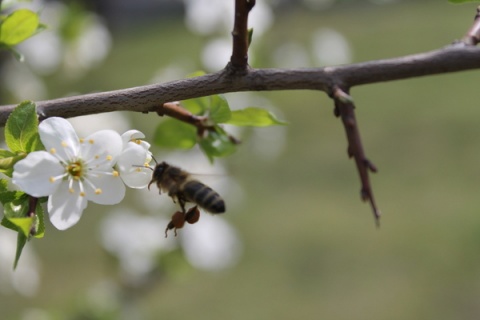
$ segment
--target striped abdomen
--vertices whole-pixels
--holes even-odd
[[[209,187],[202,183],[195,180],[191,180],[186,182],[183,188],[183,193],[187,201],[195,203],[209,212],[214,213],[221,213],[225,212],[225,204],[223,200],[218,193]]]

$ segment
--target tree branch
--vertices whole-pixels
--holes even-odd
[[[339,87],[335,87],[332,96],[335,103],[335,107],[334,112],[336,116],[341,118],[346,132],[348,143],[347,153],[350,158],[354,157],[361,182],[361,197],[363,201],[369,201],[374,215],[377,226],[379,226],[380,212],[375,202],[373,192],[369,178],[368,171],[377,172],[377,168],[366,158],[360,135],[358,124],[354,112],[355,106],[352,99],[348,94],[348,90],[344,90]]]
[[[114,111],[157,112],[158,107],[167,102],[176,101],[199,97],[231,92],[255,91],[292,90],[304,89],[319,90],[332,94],[334,86],[349,87],[360,85],[468,70],[480,68],[480,48],[455,44],[445,48],[429,52],[390,59],[380,60],[333,67],[302,69],[250,69],[244,74],[232,74],[224,70],[219,72],[198,77],[157,84],[112,91],[75,96],[37,102],[39,114],[42,118],[57,116],[66,118]],[[4,126],[7,118],[16,105],[0,106],[0,126]]]
[[[248,49],[249,45],[248,22],[248,14],[255,4],[255,0],[235,0],[235,12],[234,27],[232,32],[233,42],[232,54],[229,65],[227,67],[232,73],[241,72],[239,73],[245,72],[248,67]]]

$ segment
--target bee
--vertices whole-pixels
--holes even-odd
[[[148,189],[155,182],[161,193],[166,192],[174,201],[178,201],[182,211],[176,212],[168,226],[166,232],[171,229],[181,228],[185,222],[194,223],[198,220],[197,207],[192,208],[187,212],[184,205],[188,202],[193,203],[213,214],[225,213],[225,202],[218,193],[208,186],[197,180],[193,179],[189,173],[177,167],[170,165],[164,161],[155,166],[153,170],[152,179],[148,185]],[[195,219],[192,218],[195,212]]]

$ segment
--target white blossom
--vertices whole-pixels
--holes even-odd
[[[151,180],[152,172],[149,166],[153,156],[149,150],[150,144],[142,139],[145,137],[143,133],[137,130],[129,130],[122,135],[123,149],[116,166],[120,174],[120,176],[126,185],[131,188],[145,188]]]
[[[119,172],[112,168],[115,164],[123,149],[122,139],[118,133],[112,130],[104,130],[94,133],[83,139],[79,139],[70,123],[63,118],[54,117],[44,120],[39,126],[39,133],[46,150],[29,153],[26,158],[15,163],[12,182],[28,194],[37,197],[49,196],[48,209],[50,220],[55,227],[61,230],[69,228],[78,222],[89,201],[106,205],[117,204],[122,200],[125,194],[125,186],[120,178]]]

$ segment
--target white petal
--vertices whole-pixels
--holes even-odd
[[[82,140],[81,149],[81,156],[83,160],[89,163],[89,167],[95,168],[96,167],[111,168],[115,163],[123,148],[122,140],[119,134],[112,130],[101,130],[90,135]]]
[[[133,141],[131,140],[137,140],[140,142],[136,144],[140,145],[147,150],[149,149],[151,145],[147,142],[143,140],[145,136],[141,131],[135,130],[130,130],[121,135],[123,142],[124,149],[128,147],[129,142],[134,143],[137,143]]]
[[[146,187],[148,185],[152,178],[152,171],[146,168],[138,168],[138,171],[133,172],[131,173],[127,173],[121,174],[121,177],[123,181],[127,186],[131,188],[142,189]]]
[[[41,122],[39,126],[39,133],[41,140],[47,151],[53,153],[63,161],[77,157],[79,149],[79,139],[72,126],[67,120],[57,117],[51,117],[53,118],[48,118]]]
[[[144,166],[146,161],[148,158],[148,154],[146,150],[141,146],[135,143],[131,142],[122,152],[117,162],[117,166],[121,172],[129,172],[133,171],[140,166]]]
[[[51,223],[59,230],[64,230],[70,228],[78,222],[82,215],[83,211],[86,207],[88,202],[85,196],[80,196],[79,190],[75,190],[73,193],[69,191],[68,181],[62,181],[56,193],[50,196],[48,202],[48,210]]]
[[[102,175],[92,176],[88,178],[92,184],[85,184],[85,190],[87,199],[96,203],[104,205],[111,205],[119,203],[123,199],[125,195],[125,186],[119,176],[109,175],[104,174]]]
[[[145,136],[141,131],[135,130],[129,130],[127,131],[121,135],[124,145],[126,144],[133,139],[141,139],[145,138]]]
[[[150,153],[140,145],[130,142],[119,158],[117,164],[122,179],[127,186],[131,188],[145,188],[151,180],[152,172],[149,167],[143,167],[151,161]]]
[[[14,169],[12,182],[28,194],[37,197],[47,196],[53,194],[57,189],[62,180],[57,178],[54,182],[49,181],[51,178],[61,176],[65,171],[64,167],[62,166],[57,158],[45,151],[38,151],[27,154],[27,157],[21,160],[14,165]]]

